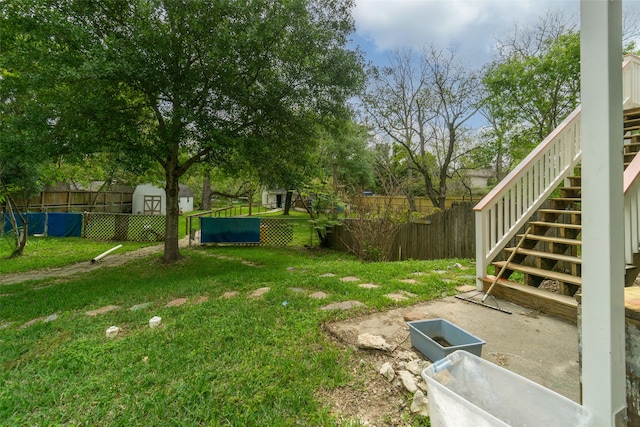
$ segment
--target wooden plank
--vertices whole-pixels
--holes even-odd
[[[556,237],[549,236],[531,235],[527,235],[527,239],[533,240],[537,240],[551,243],[555,243],[569,245],[577,246],[582,244],[581,240]],[[522,237],[519,234],[518,237]]]
[[[581,277],[577,277],[569,274],[546,270],[515,263],[510,263],[507,267],[509,270],[518,271],[527,274],[539,277],[556,280],[563,282],[581,286]],[[506,261],[497,261],[492,264],[496,266],[502,268]]]
[[[572,214],[581,215],[583,211],[579,210],[572,210],[554,209],[550,209],[544,208],[546,209],[540,209],[539,212],[544,213],[549,213],[568,214]]]
[[[565,262],[577,264],[581,264],[581,258],[562,254],[552,253],[532,250],[521,248],[517,252],[521,254],[534,257],[552,259]],[[514,248],[506,248],[505,251],[509,252],[513,251]]]
[[[558,317],[573,323],[577,322],[577,301],[573,298],[565,295],[557,294],[541,290],[537,288],[520,284],[502,279],[495,284],[492,294],[497,297],[508,301],[531,309],[540,311],[544,314]],[[485,292],[495,277],[489,276],[482,279],[484,287]]]
[[[552,222],[536,221],[532,221],[528,224],[539,226],[554,228],[565,228],[572,229],[581,230],[581,225],[577,224],[559,223]]]

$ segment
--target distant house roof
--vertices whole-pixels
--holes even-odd
[[[183,184],[179,184],[179,197],[194,197],[192,190],[188,186]]]

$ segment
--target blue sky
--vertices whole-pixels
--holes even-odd
[[[357,29],[352,39],[365,51],[368,60],[377,65],[384,65],[389,51],[396,47],[413,47],[418,49],[432,44],[437,47],[452,49],[472,65],[482,65],[491,59],[496,38],[512,33],[516,24],[520,26],[536,21],[548,11],[561,10],[568,17],[579,18],[579,0],[387,0],[356,0],[356,6],[353,12]]]

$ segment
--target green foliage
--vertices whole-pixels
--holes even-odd
[[[485,143],[479,150],[479,160],[490,161],[499,170],[521,160],[554,129],[578,105],[580,86],[580,37],[577,31],[567,30],[556,37],[544,39],[539,50],[529,53],[517,51],[504,58],[498,59],[488,67],[483,81],[489,95],[483,111],[492,128],[482,136]],[[539,37],[548,37],[547,33]]]
[[[121,2],[61,2],[54,0],[16,0],[0,9],[0,69],[10,70],[13,84],[33,108],[29,108],[27,127],[47,137],[42,139],[68,156],[107,151],[115,154],[114,159],[141,173],[152,159],[162,166],[167,195],[167,240],[164,259],[171,262],[179,258],[176,234],[178,207],[178,181],[195,163],[206,162],[236,170],[254,170],[259,182],[283,181],[296,173],[299,164],[306,164],[317,124],[348,117],[346,102],[358,89],[363,80],[359,53],[346,49],[349,33],[354,30],[350,1],[294,0],[286,3],[263,0],[226,0],[221,2],[144,0],[129,1],[124,8]]]
[[[344,211],[345,205],[342,199],[328,184],[318,180],[314,180],[301,192],[301,196],[305,197],[309,202],[306,207],[310,218],[310,222],[317,235],[322,247],[328,247],[328,234],[333,227],[342,223],[339,213]]]

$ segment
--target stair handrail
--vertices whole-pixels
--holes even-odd
[[[476,259],[477,287],[483,286],[479,278],[486,276],[487,266],[525,224],[528,220],[564,179],[571,174],[580,159],[581,154],[580,141],[580,128],[581,106],[577,106],[573,112],[542,141],[532,152],[474,207],[476,222]]]
[[[580,128],[581,106],[579,106],[555,129],[512,171],[474,207],[476,222],[476,267],[477,285],[480,290],[483,284],[480,279],[486,275],[488,265],[516,234],[562,181],[571,174],[581,157]],[[628,53],[623,59],[623,103],[625,109],[640,107],[640,57]],[[632,189],[629,194],[629,218],[625,220],[640,239],[640,180],[636,180],[637,172],[633,179],[634,187],[638,187],[636,200],[631,197]],[[634,252],[638,251],[638,244],[630,240],[626,246],[631,247],[636,244]],[[627,198],[625,194],[625,213],[627,210]],[[636,215],[631,215],[631,209],[636,209]]]

